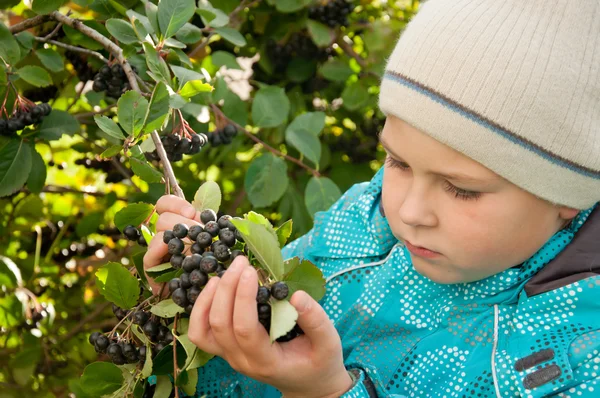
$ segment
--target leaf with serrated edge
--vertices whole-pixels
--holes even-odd
[[[318,267],[308,260],[301,260],[297,257],[293,257],[285,262],[285,274],[282,279],[288,285],[289,291],[288,297],[291,297],[295,291],[302,290],[309,294],[315,301],[319,301],[324,295],[326,290],[325,287],[326,282],[321,270]]]
[[[238,218],[234,218],[230,220],[238,230],[254,256],[271,276],[277,280],[280,280],[283,274],[283,259],[277,238],[273,233],[268,231],[264,225],[254,223],[248,220],[243,220]]]
[[[174,303],[172,299],[166,299],[152,306],[151,307],[150,312],[158,316],[163,318],[167,318],[174,317],[176,314],[184,312],[183,308]]]
[[[277,235],[272,225],[268,219],[262,215],[253,211],[250,211],[244,215],[246,219],[256,224],[259,224],[264,225],[267,230],[277,239]]]
[[[276,230],[276,235],[277,235],[280,246],[282,249],[291,235],[292,231],[293,220],[291,219],[280,225]]]
[[[188,372],[188,379],[187,383],[181,387],[186,394],[190,396],[195,396],[198,380],[198,373],[199,372],[195,371],[193,372]]]
[[[152,212],[154,208],[151,204],[143,203],[138,203],[130,204],[115,214],[114,221],[115,224],[122,232],[127,225],[132,225],[137,226],[144,222]]]
[[[144,364],[141,375],[142,375],[142,378],[148,378],[152,373],[152,369],[153,365],[152,360],[152,350],[150,345],[149,342],[146,342],[146,356]]]
[[[171,264],[169,263],[164,263],[148,269],[146,269],[147,274],[148,273],[156,273],[171,269],[173,268]]]
[[[201,211],[206,209],[210,209],[217,212],[221,204],[221,191],[219,186],[216,182],[212,181],[207,181],[202,184],[196,192],[192,205],[196,210]]]
[[[100,291],[106,299],[124,309],[130,309],[137,303],[137,299],[139,295],[139,284],[137,279],[125,268],[120,263],[110,262],[105,265],[96,271],[96,283]]]
[[[153,398],[168,398],[173,388],[170,378],[167,376],[157,376],[156,389],[154,393]]]
[[[272,316],[271,317],[270,340],[272,344],[277,338],[285,335],[287,333],[292,330],[295,325],[298,318],[298,314],[294,306],[293,306],[286,300],[280,300],[270,299]]]

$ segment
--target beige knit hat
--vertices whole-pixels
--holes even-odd
[[[407,26],[388,60],[380,91],[379,106],[384,114],[398,117],[443,143],[472,158],[523,189],[551,202],[580,209],[589,208],[600,200],[600,0],[581,0],[574,2],[567,0],[430,0],[422,5],[418,13]]]

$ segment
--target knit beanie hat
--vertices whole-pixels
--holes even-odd
[[[394,115],[434,138],[480,163],[519,187],[547,201],[579,209],[589,208],[600,200],[600,0],[553,0],[533,1],[511,0],[428,0],[421,8],[404,30],[386,64],[385,74],[380,87],[379,107],[386,116]]]

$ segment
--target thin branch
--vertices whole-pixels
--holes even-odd
[[[62,23],[58,23],[54,29],[47,35],[42,39],[45,41],[47,41],[51,39],[55,36],[62,27],[63,25]],[[67,15],[69,15],[68,13]],[[70,11],[69,12],[70,14]]]
[[[209,34],[200,44],[193,48],[194,49],[187,54],[190,58],[194,58],[198,53],[208,45],[210,40],[212,36],[216,34],[213,30]]]
[[[14,25],[9,28],[10,33],[14,35],[23,31],[42,24],[52,19],[51,15],[41,15],[34,17]]]
[[[366,62],[360,55],[355,52],[352,46],[344,40],[343,34],[340,34],[337,39],[336,42],[348,56],[354,58],[361,67],[361,68],[365,68],[367,67],[367,63]]]
[[[88,117],[92,117],[99,114],[103,114],[108,111],[118,106],[116,105],[118,104],[113,104],[97,111],[86,112],[78,113],[73,115],[79,122],[79,119],[87,118]]]
[[[278,156],[281,156],[290,161],[298,165],[312,173],[316,177],[321,177],[320,173],[316,170],[306,165],[299,160],[283,153],[267,144],[261,140],[253,134],[248,131],[243,127],[227,117],[216,105],[212,104],[211,103],[211,107],[215,113],[217,115],[231,124],[235,126],[250,138],[257,143],[261,145],[266,149]]]
[[[42,188],[42,192],[55,194],[70,193],[77,194],[88,195],[96,197],[103,197],[107,195],[102,192],[83,191],[68,187],[48,185]],[[20,192],[30,193],[30,191],[26,188],[22,188]],[[124,201],[128,201],[125,198],[117,197],[117,200]]]
[[[56,45],[57,47],[61,47],[71,51],[78,52],[92,56],[97,58],[106,63],[108,63],[108,59],[107,59],[101,54],[97,52],[83,48],[63,43],[59,41],[53,40],[48,39],[40,37],[34,37],[34,40],[45,43]]]

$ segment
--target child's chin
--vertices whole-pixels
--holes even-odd
[[[412,256],[412,260],[413,266],[416,272],[436,283],[443,284],[455,284],[469,282],[471,282],[464,276],[451,271],[444,267],[437,264],[433,264],[415,256]]]

